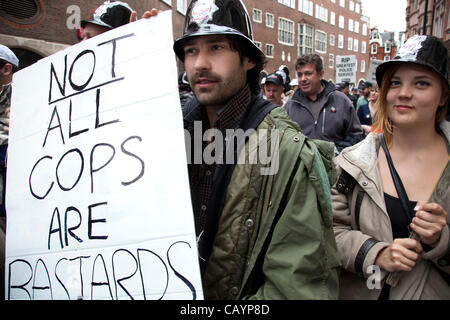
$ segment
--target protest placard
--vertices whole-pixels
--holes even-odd
[[[141,20],[107,32],[59,52],[15,74],[13,91],[7,179],[7,243],[5,296],[9,299],[203,299],[200,277],[195,232],[188,181],[182,114],[178,93],[176,61],[173,49],[171,12],[167,11],[154,18]]]
[[[348,56],[336,56],[336,83],[341,83],[345,81],[349,83],[356,84],[357,61],[355,55],[350,55]]]
[[[376,69],[380,64],[384,62],[385,61],[372,59],[370,61],[370,65],[368,71],[367,77],[368,81],[373,82],[371,83],[376,83]]]

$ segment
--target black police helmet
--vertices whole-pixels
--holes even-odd
[[[241,0],[192,0],[187,10],[184,28],[183,35],[174,42],[174,50],[179,59],[184,61],[184,55],[183,46],[185,41],[193,37],[207,35],[230,35],[239,37],[243,39],[259,54],[263,54],[259,47],[253,41],[253,32],[249,16],[245,6]]]
[[[96,9],[92,16],[90,20],[83,20],[79,23],[83,29],[87,23],[90,23],[105,27],[109,29],[113,29],[129,23],[130,16],[133,10],[128,4],[120,1],[110,2],[111,1],[106,1]]]

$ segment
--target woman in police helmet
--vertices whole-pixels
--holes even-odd
[[[340,177],[332,190],[334,229],[343,268],[340,279],[340,297],[344,299],[450,299],[449,274],[449,224],[450,198],[449,185],[450,123],[443,119],[448,111],[449,92],[448,53],[443,43],[437,38],[430,36],[412,36],[399,50],[395,58],[380,65],[375,72],[380,91],[377,106],[378,112],[373,131],[360,143],[346,149],[335,159]]]

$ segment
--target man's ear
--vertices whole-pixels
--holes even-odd
[[[247,57],[246,56],[244,63],[244,67],[246,71],[248,71],[252,69],[256,66],[256,62],[255,62],[249,58]]]
[[[3,75],[8,76],[12,74],[13,67],[12,66],[10,63],[7,63],[1,68],[0,69],[3,74]]]

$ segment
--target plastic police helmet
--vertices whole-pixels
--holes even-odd
[[[423,35],[416,35],[411,37],[401,46],[393,60],[387,61],[379,65],[376,70],[376,78],[379,88],[381,85],[383,76],[386,71],[395,64],[401,62],[412,63],[426,66],[434,70],[449,84],[448,57],[448,51],[444,44],[437,38],[433,36]]]
[[[109,2],[111,1],[106,1],[96,9],[92,16],[90,20],[81,20],[80,24],[83,29],[85,27],[86,23],[90,23],[109,28],[109,29],[113,29],[129,23],[130,16],[133,10],[127,3],[119,1]]]
[[[247,41],[253,49],[257,50],[258,54],[262,54],[261,50],[253,41],[253,33],[250,19],[246,8],[241,0],[193,0],[188,7],[184,27],[183,35],[174,42],[174,50],[177,56],[184,62],[184,56],[183,45],[185,41],[193,37],[208,35],[231,35],[240,37]]]

